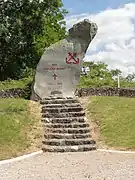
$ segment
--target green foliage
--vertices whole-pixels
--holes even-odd
[[[126,81],[128,82],[132,82],[135,78],[135,73],[131,74],[128,74],[127,78],[126,76]]]
[[[25,88],[27,85],[28,84],[32,81],[32,79],[30,76],[29,78],[25,78],[18,80],[10,80],[0,81],[0,90],[10,89],[15,88]]]
[[[35,73],[35,70],[31,68],[27,67],[23,70],[22,75],[23,79],[29,79],[33,77],[34,77]]]
[[[0,56],[0,80],[5,80],[9,78],[14,79],[24,78],[25,76],[24,70],[27,68],[35,68],[36,64],[37,64],[42,53],[44,48],[57,41],[65,37],[66,30],[65,29],[64,15],[67,13],[64,9],[62,9],[63,5],[61,0],[55,0],[51,1],[41,0],[43,1],[37,0],[2,0],[0,4],[0,10],[1,8],[0,15],[1,19],[0,20],[0,47],[1,51]]]
[[[31,92],[32,84],[33,80],[30,76],[29,78],[25,78],[18,80],[11,80],[1,81],[0,84],[0,90],[3,90],[15,88],[19,88],[24,89],[25,94],[24,92],[23,98],[28,100],[29,98],[30,100]]]
[[[29,100],[31,95],[32,83],[32,81],[29,81],[28,84],[27,83],[24,89],[25,91],[23,98],[24,96],[24,100],[25,99]]]
[[[122,73],[121,70],[117,69],[113,70],[110,71],[110,72],[113,78],[114,77],[120,75]]]
[[[120,78],[120,86],[123,87],[135,87],[135,82],[133,81],[135,77],[134,73],[132,74],[130,74],[126,77],[122,77],[122,73],[121,70],[117,69],[108,70],[108,65],[102,62],[96,62],[98,63],[92,62],[84,62],[84,67],[87,68],[85,67],[89,68],[87,75],[82,75],[80,79],[80,83],[79,83],[78,87],[106,87],[110,86],[113,87],[117,87],[118,85],[117,78],[119,74]]]

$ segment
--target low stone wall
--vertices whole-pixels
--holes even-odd
[[[135,89],[125,88],[119,88],[108,87],[104,88],[81,88],[76,90],[75,95],[80,97],[85,96],[118,96],[131,97],[135,97]]]
[[[25,93],[25,89],[18,88],[14,88],[12,89],[0,90],[0,98],[16,98],[23,97]]]
[[[107,87],[105,88],[82,88],[78,89],[75,91],[75,95],[80,97],[85,96],[118,96],[131,97],[135,97],[135,89],[127,88],[129,89],[125,88],[117,88]],[[13,88],[15,89],[0,90],[0,98],[17,98],[24,97],[27,93],[26,91],[28,90],[19,88]],[[35,99],[36,101],[36,98]]]
[[[109,87],[111,88],[81,88],[76,90],[75,94],[80,97],[83,96],[119,96],[119,92],[118,88],[113,88]]]
[[[126,89],[122,88],[124,89],[120,89],[119,94],[119,96],[130,97],[135,97],[135,89],[132,89],[128,88],[130,89]]]

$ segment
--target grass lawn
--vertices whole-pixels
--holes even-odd
[[[15,88],[23,88],[32,80],[29,78],[23,78],[25,79],[16,80],[12,80],[0,81],[0,90],[10,89]]]
[[[0,160],[9,158],[24,154],[25,153],[31,151],[30,149],[32,142],[33,135],[32,132],[34,128],[33,127],[41,120],[35,117],[37,116],[32,116],[30,112],[29,101],[22,99],[0,99]],[[34,136],[38,136],[38,132],[35,132]]]
[[[135,100],[134,98],[114,97],[91,97],[89,98],[90,100],[87,109],[91,119],[98,124],[99,124],[100,130],[100,138],[104,143],[110,147],[113,147],[117,149],[124,149],[122,150],[129,149],[135,149]]]

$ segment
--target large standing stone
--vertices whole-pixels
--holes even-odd
[[[46,49],[39,62],[37,66],[36,72],[33,89],[33,93],[32,98],[36,95],[41,99],[43,99],[49,96],[64,97],[73,97],[74,95],[74,91],[79,81],[82,67],[83,59],[90,43],[95,36],[97,32],[97,24],[93,23],[88,20],[85,20],[81,22],[76,24],[70,29],[69,30],[69,34],[67,38],[60,41],[52,45]]]

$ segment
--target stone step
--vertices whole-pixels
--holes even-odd
[[[51,97],[47,97],[43,99],[43,101],[46,100],[56,100],[56,99],[60,100],[67,99],[62,97],[57,97],[51,96],[53,97],[49,96]]]
[[[70,112],[79,112],[83,110],[83,108],[81,107],[69,107],[55,108],[43,108],[42,106],[42,110],[41,113],[57,113]]]
[[[47,132],[52,133],[62,133],[77,134],[81,134],[90,133],[91,131],[91,129],[89,128],[79,128],[81,129],[75,128],[58,128],[54,129],[48,128],[43,129],[45,130],[45,133],[49,133]]]
[[[89,151],[96,150],[96,145],[88,144],[90,145],[85,145],[71,146],[53,146],[43,145],[42,149],[44,153],[45,152],[62,152],[60,153],[65,152],[80,152]]]
[[[76,103],[80,102],[76,99],[55,99],[53,100],[42,100],[41,99],[40,104],[62,104],[72,103]]]
[[[84,117],[80,116],[82,117],[73,117],[59,118],[42,118],[41,121],[45,123],[49,123],[47,122],[54,123],[58,123],[63,124],[72,123],[70,124],[74,123],[78,122],[77,123],[79,122],[80,123],[84,123],[85,121]]]
[[[95,145],[96,144],[95,141],[89,138],[87,139],[47,139],[43,141],[42,140],[43,144],[47,145],[56,146],[67,146],[82,145],[86,145],[90,144]]]
[[[72,97],[68,97],[64,98],[65,97],[58,97],[50,96],[43,99],[44,100],[57,100],[55,99],[59,100],[68,99],[74,99]]]
[[[69,123],[64,124],[62,123],[63,124],[57,123],[46,123],[42,125],[44,126],[42,127],[53,128],[82,128],[89,127],[89,124],[87,123],[71,123],[73,124]]]
[[[73,107],[80,107],[82,106],[78,103],[76,103],[72,104],[69,103],[65,104],[61,104],[63,105],[59,104],[50,104],[42,105],[42,108],[57,108],[70,107],[70,108]]]
[[[45,118],[58,118],[71,117],[81,117],[85,116],[85,112],[81,111],[83,112],[75,112],[61,113],[42,113],[42,117]]]
[[[89,133],[81,134],[66,134],[52,133],[46,133],[44,136],[45,139],[81,139],[86,138],[90,138],[93,136]]]

